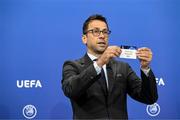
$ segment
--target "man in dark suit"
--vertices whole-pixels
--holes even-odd
[[[87,52],[84,57],[74,61],[66,61],[64,64],[63,69],[62,88],[65,94],[71,101],[73,112],[73,118],[76,119],[128,119],[127,110],[127,93],[134,99],[140,102],[147,104],[152,104],[157,101],[158,97],[156,84],[155,77],[152,71],[149,66],[152,59],[152,53],[150,49],[145,47],[137,49],[137,56],[140,61],[141,69],[141,79],[139,78],[127,63],[122,62],[114,60],[113,58],[118,57],[121,53],[121,48],[117,46],[108,46],[108,39],[110,32],[106,19],[100,15],[93,15],[88,18],[85,22],[83,26],[83,34],[82,39],[83,43],[87,46]]]

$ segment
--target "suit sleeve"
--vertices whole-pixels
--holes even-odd
[[[156,102],[158,98],[157,87],[155,77],[151,69],[149,72],[149,74],[147,77],[141,69],[141,79],[139,79],[139,78],[128,64],[127,74],[128,84],[128,94],[134,99],[140,102],[147,104],[152,104]]]
[[[63,77],[61,83],[62,81],[62,88],[64,92],[64,94],[68,97],[73,99],[77,99],[84,93],[85,93],[88,88],[96,81],[99,76],[96,71],[93,65],[94,64],[90,64],[87,68],[84,69],[80,68],[81,66],[82,65],[77,62],[72,61],[68,61],[64,63],[63,68]]]

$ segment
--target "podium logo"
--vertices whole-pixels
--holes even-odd
[[[147,113],[151,116],[157,116],[160,112],[160,106],[156,103],[155,103],[151,105],[147,105],[146,109]]]
[[[42,88],[42,84],[41,84],[40,80],[17,80],[17,87],[20,88]]]
[[[37,111],[34,105],[27,105],[23,108],[23,112],[22,110],[23,114],[23,116],[28,119],[32,119],[36,116],[37,112]]]

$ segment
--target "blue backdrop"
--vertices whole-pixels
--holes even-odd
[[[180,34],[180,0],[92,0],[0,0],[0,119],[23,119],[28,116],[32,118],[41,119],[55,119],[59,118],[68,119],[72,118],[72,111],[69,99],[65,97],[61,88],[62,66],[65,60],[70,59],[77,59],[85,54],[86,48],[81,42],[82,28],[83,23],[89,15],[98,13],[103,15],[107,18],[112,33],[109,40],[111,45],[135,45],[139,47],[145,46],[151,48],[153,52],[153,60],[151,66],[156,76],[158,88],[159,98],[153,108],[137,102],[128,97],[128,108],[129,118],[154,119],[180,119],[180,92],[179,88],[180,82],[179,72],[180,62],[179,46]],[[139,76],[139,60],[126,60],[122,59],[130,64]],[[28,115],[28,107],[25,105],[31,105],[30,110]],[[36,116],[34,111],[37,111]]]

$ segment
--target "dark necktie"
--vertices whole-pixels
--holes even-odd
[[[104,69],[102,67],[101,71],[100,75],[101,73],[101,77],[99,79],[101,83],[101,87],[102,86],[106,96],[108,92],[106,80]],[[97,61],[97,59],[92,60],[95,61]]]
[[[104,69],[102,67],[101,71],[101,75],[100,80],[102,84],[103,88],[105,92],[105,95],[109,94],[108,93],[107,85],[106,80]]]

